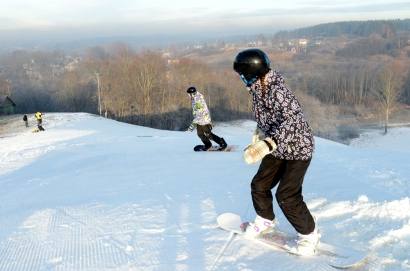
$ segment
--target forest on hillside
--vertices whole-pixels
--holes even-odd
[[[354,21],[330,23],[323,24],[287,31],[281,31],[275,34],[275,38],[280,39],[303,38],[332,37],[348,36],[357,37],[368,37],[372,35],[379,35],[385,38],[391,37],[400,33],[410,31],[410,19],[406,19],[402,20],[398,19],[399,20],[385,20],[363,21]]]
[[[164,129],[185,130],[192,118],[189,99],[185,91],[190,86],[195,85],[205,96],[214,121],[225,121],[252,117],[249,95],[238,77],[231,68],[234,55],[245,47],[239,44],[232,48],[222,47],[203,57],[176,51],[172,56],[162,50],[150,50],[136,51],[125,44],[114,44],[109,46],[88,48],[75,55],[69,55],[61,51],[17,50],[0,56],[0,95],[9,95],[16,102],[18,113],[40,112],[87,112],[105,115],[111,118],[131,123]],[[355,37],[338,36],[330,38],[320,37],[320,45],[308,46],[292,51],[275,46],[262,47],[270,56],[274,68],[283,73],[289,86],[295,91],[316,134],[330,138],[354,137],[355,132],[352,128],[363,122],[389,121],[397,112],[404,112],[410,103],[410,32],[404,32],[410,20],[392,21],[387,25],[400,25],[400,29],[395,27],[388,36],[381,34],[375,30],[387,22],[368,22],[363,25],[374,24],[372,34]],[[284,38],[274,39],[273,44],[283,44]],[[350,29],[357,29],[357,23],[352,21]],[[347,28],[348,23],[340,23],[339,28]],[[210,58],[219,60],[210,63]],[[331,30],[336,24],[329,24]]]

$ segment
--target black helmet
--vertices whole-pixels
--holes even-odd
[[[192,86],[188,88],[186,92],[190,94],[195,93],[197,91],[195,87]]]
[[[236,57],[234,61],[233,67],[235,71],[239,74],[244,81],[247,86],[249,86],[260,77],[266,74],[270,69],[270,61],[268,57],[262,50],[258,49],[246,49],[248,50],[241,51]]]

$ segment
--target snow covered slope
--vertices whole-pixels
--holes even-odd
[[[253,219],[254,215],[250,197],[250,181],[258,166],[248,166],[243,162],[241,149],[248,144],[255,124],[250,121],[216,125],[216,134],[221,135],[231,144],[240,145],[237,152],[194,153],[191,148],[200,142],[195,133],[163,131],[130,125],[85,114],[45,114],[45,132],[33,133],[29,130],[0,139],[0,270],[210,270],[228,237],[227,233],[217,228],[216,217],[223,212],[235,212],[247,219]],[[399,138],[395,133],[383,137],[383,143],[371,144],[373,137],[369,136],[356,142],[352,147],[317,138],[315,156],[305,180],[304,191],[305,199],[317,218],[323,242],[372,251],[373,262],[364,270],[410,270],[410,152],[408,141],[410,130],[401,129]],[[215,266],[215,270],[332,270],[318,258],[304,259],[277,252],[237,238],[231,243]],[[275,209],[281,228],[290,233],[295,233],[275,204]]]

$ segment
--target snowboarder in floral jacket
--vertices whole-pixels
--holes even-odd
[[[195,148],[196,151],[205,151],[212,147],[211,140],[215,142],[219,145],[219,150],[224,150],[227,146],[227,145],[224,139],[212,133],[212,123],[209,111],[207,105],[203,96],[195,87],[190,87],[186,90],[191,99],[193,114],[194,118],[187,131],[193,131],[196,127],[197,131],[197,134],[203,143],[205,145],[200,145]]]
[[[246,228],[246,233],[255,236],[269,230],[273,230],[276,223],[272,204],[273,198],[271,189],[278,185],[275,196],[278,203],[285,216],[299,234],[297,253],[305,255],[313,255],[320,238],[314,219],[303,200],[302,191],[302,184],[311,160],[314,148],[314,139],[311,129],[304,116],[299,102],[291,90],[285,85],[283,77],[276,71],[271,70],[269,60],[266,54],[258,49],[249,49],[239,53],[234,62],[234,69],[240,76],[252,96],[253,110],[257,125],[251,144],[245,149],[244,158],[247,163],[255,163],[262,160],[258,171],[252,180],[251,187],[252,200],[257,216],[254,222]]]

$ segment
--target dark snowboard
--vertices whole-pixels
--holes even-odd
[[[234,151],[235,147],[234,145],[229,145],[225,148],[221,150],[219,146],[212,146],[211,148],[207,149],[206,150],[204,145],[197,145],[194,147],[194,151],[198,152],[203,151],[218,151],[229,152]]]

